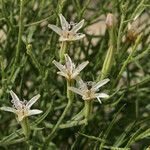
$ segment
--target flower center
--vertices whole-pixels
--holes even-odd
[[[87,90],[85,93],[85,98],[86,100],[90,100],[93,99],[94,95],[94,92],[90,90]]]
[[[74,37],[74,33],[70,31],[63,31],[63,34],[62,34],[64,38],[67,38],[72,39]]]

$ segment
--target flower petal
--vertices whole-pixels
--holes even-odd
[[[86,61],[82,63],[74,70],[72,77],[73,76],[74,79],[80,72],[82,70],[86,67],[89,62],[90,61]]]
[[[36,109],[32,109],[34,110],[29,110],[28,115],[28,116],[35,115],[42,113],[43,111]]]
[[[97,97],[98,100],[100,104],[102,103],[99,97]]]
[[[77,24],[73,27],[71,31],[75,33],[81,28],[82,28],[82,27],[84,23],[84,19],[82,20]]]
[[[49,24],[48,27],[52,29],[54,31],[59,35],[61,36],[62,34],[62,30],[56,26],[54,25]]]
[[[26,106],[29,110],[31,106],[40,98],[40,94],[39,94],[35,96],[28,102],[27,102]]]
[[[110,96],[105,93],[96,93],[95,96],[97,98],[110,98],[108,97]]]
[[[59,14],[61,25],[63,30],[69,30],[70,26],[68,22],[66,21],[65,17],[61,14]]]
[[[76,80],[79,86],[82,91],[87,91],[88,89],[87,84],[80,78],[82,77],[78,77]]]
[[[16,109],[15,109],[11,107],[4,107],[6,106],[2,107],[1,106],[0,110],[2,110],[10,112],[16,113]]]
[[[84,95],[84,92],[81,90],[77,88],[73,87],[69,87],[68,89],[75,93],[76,93],[82,96]]]
[[[85,37],[85,34],[79,33],[75,35],[73,40],[79,40]]]
[[[58,74],[65,77],[66,79],[68,77],[67,74],[64,73],[60,71],[56,73]]]
[[[10,93],[12,98],[12,102],[16,108],[17,109],[21,109],[22,108],[22,104],[17,95],[11,90]]]
[[[109,78],[102,80],[95,84],[91,89],[91,90],[96,91],[97,90],[111,80],[107,79]]]
[[[66,74],[67,74],[66,68],[60,63],[54,60],[52,63],[61,71]]]
[[[67,63],[65,63],[67,70],[71,73],[73,70],[74,65],[71,59],[68,54],[65,54],[65,62]]]

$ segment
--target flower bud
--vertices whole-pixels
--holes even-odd
[[[127,41],[134,42],[136,39],[138,35],[138,30],[136,26],[132,24],[129,23],[128,25],[128,29],[127,33],[126,38]]]
[[[108,13],[106,19],[106,21],[105,22],[107,27],[110,28],[117,26],[116,25],[116,16],[115,18],[114,14],[110,13]]]

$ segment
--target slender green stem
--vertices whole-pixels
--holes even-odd
[[[90,117],[92,110],[92,101],[85,101],[84,104],[85,104],[84,109],[85,113],[84,116],[85,114],[85,119],[88,121]]]
[[[123,22],[124,24],[125,15],[123,13],[121,16],[121,19],[118,33],[117,40],[117,52],[119,52],[121,41],[122,37],[121,39],[123,26],[124,25]]]
[[[21,124],[21,126],[23,130],[24,136],[25,134],[26,139],[29,139],[30,133],[30,127],[27,116],[26,118],[23,119],[20,124]]]
[[[56,124],[53,128],[50,134],[47,138],[44,145],[44,148],[46,144],[47,146],[49,142],[53,139],[56,132],[60,125],[67,113],[70,109],[72,105],[73,101],[73,95],[71,91],[69,89],[68,91],[68,87],[72,85],[72,82],[71,81],[67,81],[67,94],[68,101],[67,105],[64,110],[62,114]]]
[[[20,8],[19,23],[19,28],[18,39],[16,51],[15,58],[12,71],[11,76],[11,78],[15,70],[16,64],[18,63],[19,57],[21,46],[21,40],[23,32],[24,27],[23,20],[23,12],[24,4],[24,0],[20,0]]]
[[[54,135],[59,127],[59,126],[64,118],[66,114],[68,111],[68,109],[69,111],[72,105],[71,101],[70,103],[69,101],[61,116],[52,130],[50,134],[46,140],[46,143],[44,144],[47,144],[51,141],[54,136]]]
[[[88,122],[86,121],[88,120],[84,119],[79,121],[78,120],[72,121],[68,121],[68,122],[64,124],[60,124],[59,127],[59,129],[62,129],[69,128],[77,126],[84,125]],[[54,125],[49,123],[46,123],[45,121],[45,126],[48,128],[53,128]]]
[[[31,58],[35,66],[38,70],[40,73],[41,74],[43,75],[43,71],[41,65],[40,64],[34,55],[32,51],[32,46],[33,45],[29,44],[26,46],[27,52],[27,53]]]
[[[73,91],[72,93],[69,89],[70,86],[73,86],[74,82],[74,80],[69,80],[71,81],[67,81],[67,94],[68,102],[72,102],[74,98],[74,96]]]
[[[133,45],[132,51],[129,55],[125,62],[123,64],[123,66],[122,66],[120,71],[117,77],[117,81],[116,79],[117,82],[120,78],[125,68],[131,59],[136,50],[139,43],[141,41],[142,35],[139,35],[137,38],[137,39],[134,46]]]
[[[60,63],[63,63],[64,61],[64,54],[66,53],[67,47],[67,43],[68,42],[64,41],[61,43],[60,54]]]
[[[7,23],[10,28],[10,30],[13,29],[13,25],[10,20],[10,19],[7,15],[6,3],[5,5],[4,0],[2,0],[0,1],[1,5],[1,11],[4,17],[4,18],[1,19],[5,19]]]
[[[71,120],[73,121],[77,121],[81,119],[82,117],[83,119],[84,109],[83,107],[82,110],[74,116],[73,117]]]
[[[138,60],[147,55],[150,51],[150,44],[146,49],[145,51],[144,51],[140,54],[132,58],[129,62],[137,61]]]
[[[138,98],[135,102],[135,115],[138,120],[139,114],[139,101]]]

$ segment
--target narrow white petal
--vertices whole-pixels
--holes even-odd
[[[66,74],[67,72],[65,67],[60,63],[54,60],[52,63],[61,71]]]
[[[59,35],[61,36],[62,34],[62,30],[58,27],[54,25],[49,24],[48,27],[52,29],[54,31]]]
[[[12,102],[15,106],[17,109],[22,108],[22,104],[17,95],[11,90],[10,93],[12,98]]]
[[[77,80],[77,82],[79,86],[82,90],[87,91],[88,89],[86,82],[85,84],[84,81],[80,78],[82,77],[78,77]]]
[[[6,106],[2,107],[1,106],[0,110],[2,110],[10,112],[16,113],[16,109],[15,109],[11,107],[4,107]]]
[[[99,97],[97,97],[98,100],[101,105],[102,103]]]
[[[82,96],[84,95],[84,92],[81,90],[77,88],[73,87],[69,87],[68,89],[75,93],[76,93]]]
[[[34,110],[29,110],[28,115],[28,116],[35,115],[42,113],[43,111],[36,109],[32,109]]]
[[[82,27],[84,23],[84,19],[82,20],[77,24],[73,27],[71,31],[75,33],[81,28],[82,28]]]
[[[89,62],[88,61],[84,61],[86,62],[81,63],[75,70],[73,73],[73,78],[75,78],[80,72],[82,70],[86,67]]]
[[[35,96],[26,104],[26,108],[27,106],[29,110],[31,106],[40,98],[40,94],[39,94]]]
[[[97,90],[111,80],[107,79],[109,78],[105,79],[101,81],[100,81],[94,85],[91,89],[91,90],[96,91]]]
[[[85,34],[80,34],[82,33],[78,34],[75,35],[73,40],[79,40],[85,37]]]
[[[64,73],[60,71],[56,73],[58,74],[65,77],[66,79],[68,77],[67,74]]]
[[[13,99],[19,102],[20,102],[20,101],[17,95],[11,90],[10,93]]]
[[[110,98],[108,97],[110,96],[105,93],[96,93],[95,96],[97,98]]]
[[[65,62],[66,67],[69,72],[72,72],[74,64],[73,64],[71,59],[68,54],[65,54],[65,60],[66,64]]]
[[[59,14],[61,25],[63,30],[69,30],[70,26],[68,22],[66,21],[65,17],[61,14]]]

